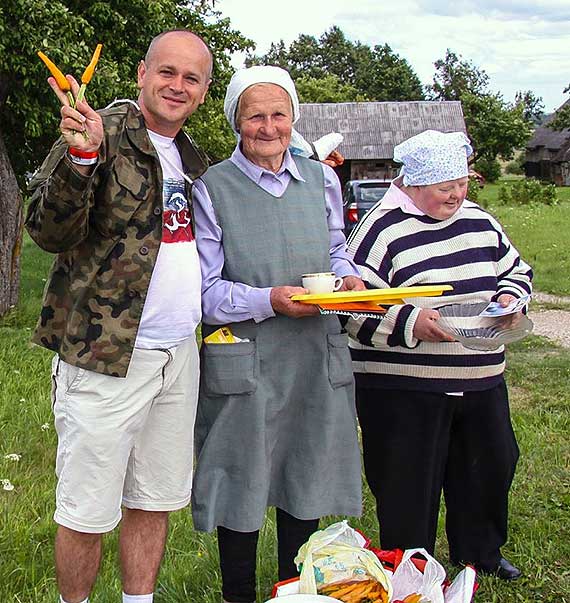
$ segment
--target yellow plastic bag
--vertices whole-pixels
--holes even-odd
[[[325,529],[315,532],[301,548],[295,559],[296,566],[301,568],[299,592],[305,594],[316,594],[325,586],[339,582],[375,580],[379,583],[387,593],[386,600],[391,599],[392,589],[391,583],[379,560],[373,552],[362,547],[362,537],[344,521],[332,525]]]

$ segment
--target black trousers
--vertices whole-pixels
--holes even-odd
[[[507,389],[504,381],[492,389],[455,396],[411,391],[364,388],[357,385],[356,394],[358,415],[362,432],[365,473],[372,492],[376,499],[381,545],[384,549],[423,547],[434,553],[440,498],[443,490],[446,504],[446,530],[451,561],[471,563],[481,569],[495,570],[500,558],[500,548],[507,539],[508,497],[519,453],[510,418]]]
[[[259,532],[238,532],[221,526],[217,528],[222,580],[222,593],[225,600],[232,603],[250,603],[256,601],[256,555]],[[280,582],[298,575],[294,560],[300,546],[306,542],[311,534],[318,529],[319,519],[309,520],[300,520],[282,510],[276,508],[278,551],[278,574]]]

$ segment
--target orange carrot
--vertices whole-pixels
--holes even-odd
[[[59,69],[43,52],[39,51],[37,54],[47,67],[52,75],[55,79],[57,83],[59,88],[64,92],[68,92],[72,89],[67,79],[63,73]]]
[[[102,48],[102,44],[97,44],[95,51],[89,64],[86,68],[81,78],[81,82],[86,85],[90,82],[93,76]]]
[[[84,71],[81,78],[82,83],[79,90],[77,97],[77,101],[82,101],[84,97],[86,86],[91,80],[93,76],[96,66],[98,62],[102,47],[102,44],[97,44],[96,48],[94,52],[91,60],[89,64]]]

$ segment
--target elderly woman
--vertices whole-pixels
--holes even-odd
[[[268,506],[276,507],[278,543],[279,579],[291,578],[297,572],[293,562],[298,549],[317,528],[319,517],[330,514],[359,515],[361,508],[360,464],[348,339],[335,316],[321,316],[315,307],[292,301],[291,296],[308,292],[301,286],[301,274],[330,271],[343,278],[343,289],[364,289],[357,269],[347,255],[344,236],[340,187],[333,169],[321,163],[289,154],[288,147],[294,122],[299,118],[299,105],[294,85],[287,72],[278,67],[255,67],[239,71],[231,79],[225,101],[225,115],[240,140],[231,158],[211,168],[194,186],[197,238],[203,277],[203,334],[204,338],[224,324],[238,339],[237,343],[203,344],[201,385],[196,428],[197,467],[193,486],[192,509],[196,529],[210,531],[217,527],[224,601],[254,602],[257,537]]]
[[[519,453],[510,420],[507,391],[503,375],[505,364],[503,348],[490,352],[476,351],[463,347],[439,327],[437,305],[497,301],[504,305],[531,292],[531,271],[508,240],[497,220],[467,199],[469,140],[464,134],[426,131],[396,146],[393,159],[404,164],[399,177],[392,184],[384,199],[368,213],[349,239],[349,247],[366,283],[377,288],[451,283],[453,290],[446,298],[417,298],[414,303],[391,307],[383,320],[348,321],[356,383],[357,410],[362,431],[366,477],[377,502],[382,549],[422,547],[433,553],[442,489],[447,507],[446,526],[451,562],[474,564],[480,571],[515,580],[521,572],[501,556],[500,547],[506,542],[508,494]]]

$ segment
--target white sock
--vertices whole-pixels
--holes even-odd
[[[123,603],[153,603],[153,599],[154,593],[138,595],[128,595],[123,592],[122,597]]]
[[[60,603],[67,603],[63,598],[60,594]],[[88,597],[81,602],[82,603],[89,603],[89,599]]]

